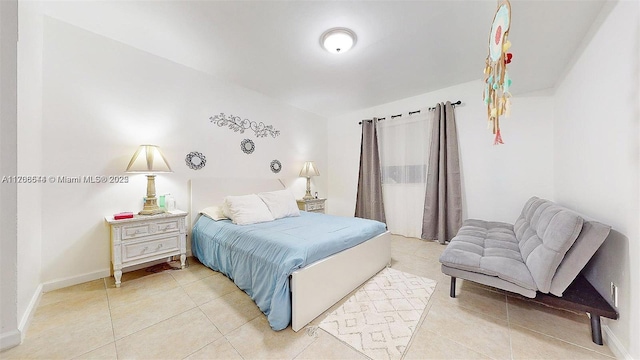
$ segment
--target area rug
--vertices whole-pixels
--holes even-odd
[[[342,305],[328,316],[320,323],[319,327],[372,359],[400,359],[405,351],[408,344],[418,324],[422,314],[436,285],[436,281],[410,274],[390,268],[386,268],[371,279]]]

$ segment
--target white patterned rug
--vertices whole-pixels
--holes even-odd
[[[372,278],[360,289],[335,311],[330,314],[320,323],[319,327],[373,359],[400,359],[408,344],[436,285],[436,281],[410,274],[390,268],[386,268]]]

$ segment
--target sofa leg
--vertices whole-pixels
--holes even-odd
[[[456,278],[452,276],[451,278],[450,293],[450,297],[455,298],[456,296]]]
[[[601,328],[601,324],[600,315],[590,314],[591,325],[592,341],[597,344],[599,345],[603,345],[603,342]]]

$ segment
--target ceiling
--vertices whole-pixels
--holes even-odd
[[[497,4],[497,0],[429,1],[100,1],[44,2],[43,11],[47,15],[258,92],[322,116],[330,117],[482,78],[490,27]],[[512,22],[509,39],[512,43],[513,62],[509,66],[513,94],[519,94],[552,88],[572,61],[603,7],[605,0],[511,0]],[[357,44],[350,52],[337,55],[326,52],[319,46],[319,36],[331,27],[348,27],[358,35]]]

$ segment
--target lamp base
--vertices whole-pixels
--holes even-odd
[[[315,198],[311,195],[310,186],[310,177],[307,177],[306,188],[306,192],[304,198],[303,196],[303,200],[310,200]]]
[[[147,194],[145,202],[143,209],[137,214],[142,215],[155,215],[160,214],[165,212],[165,210],[159,207],[157,203],[156,193],[155,188],[155,175],[147,175]]]
[[[155,198],[153,199],[147,199],[143,208],[138,214],[141,215],[154,215],[161,214],[167,212],[162,208],[160,208],[157,204],[157,199]]]

